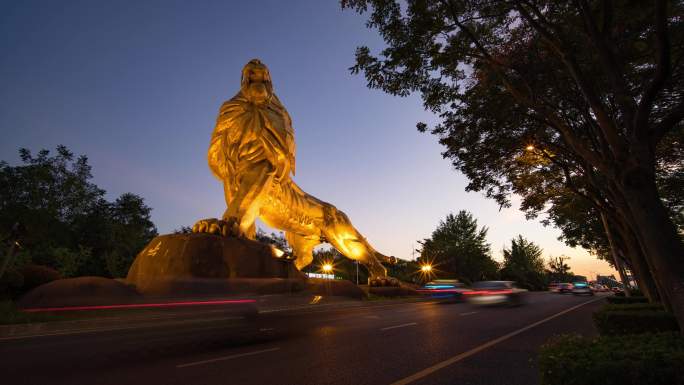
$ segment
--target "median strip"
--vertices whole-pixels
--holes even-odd
[[[206,360],[189,363],[185,364],[177,365],[176,368],[183,368],[195,366],[204,364],[211,363],[228,360],[265,353],[279,350],[279,347],[272,348],[256,351],[238,354],[222,357]]]
[[[470,350],[452,357],[420,371],[412,375],[392,383],[391,385],[406,385],[423,378],[444,368],[460,361],[484,350],[544,323],[570,312],[590,303],[605,299],[601,297],[584,302],[533,323],[527,326],[490,341]]]

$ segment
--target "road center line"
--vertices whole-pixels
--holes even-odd
[[[451,365],[475,354],[524,332],[535,327],[579,308],[590,303],[605,299],[602,297],[584,302],[567,309],[517,330],[483,344],[470,350],[452,357],[395,382],[390,385],[406,385],[423,378],[446,367]]]
[[[470,315],[478,313],[477,311],[473,311],[471,312],[461,313],[458,315],[465,316]]]
[[[384,331],[393,329],[417,325],[417,323],[413,322],[412,323],[408,323],[399,325],[382,328],[381,327],[380,331]]]
[[[222,361],[229,360],[242,357],[255,355],[279,350],[279,347],[272,348],[256,351],[238,354],[222,357],[206,360],[194,362],[178,365],[175,367],[180,368],[184,368],[199,365],[216,362]]]

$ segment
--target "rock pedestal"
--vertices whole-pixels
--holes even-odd
[[[252,240],[201,233],[199,234],[172,234],[159,236],[153,239],[137,256],[127,275],[127,282],[134,285],[142,293],[153,291],[161,286],[168,287],[170,282],[182,282],[186,284],[190,282],[224,281],[228,279],[257,278],[271,278],[305,280],[304,275],[296,269],[292,260],[277,256],[269,246]]]

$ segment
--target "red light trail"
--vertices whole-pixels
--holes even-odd
[[[202,301],[189,301],[179,302],[157,303],[126,304],[106,305],[78,306],[56,307],[20,309],[24,312],[45,312],[68,311],[98,310],[117,309],[151,308],[163,308],[189,306],[214,305],[255,303],[256,301],[252,299],[241,299],[239,300],[224,300]]]

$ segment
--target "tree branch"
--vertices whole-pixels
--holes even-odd
[[[634,134],[637,140],[641,140],[645,139],[649,132],[648,124],[653,104],[658,94],[662,89],[671,73],[670,58],[670,46],[669,35],[667,25],[666,4],[666,0],[656,0],[655,17],[655,34],[656,56],[656,70],[653,79],[646,89],[639,103],[634,124]]]

